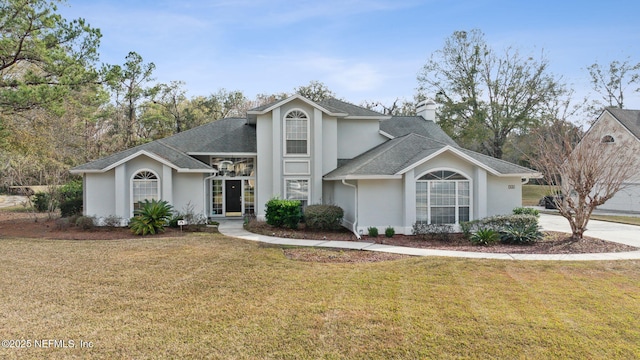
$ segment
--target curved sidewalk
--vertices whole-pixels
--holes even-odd
[[[222,220],[218,228],[220,233],[227,236],[253,241],[282,245],[319,247],[375,251],[416,256],[440,256],[485,259],[518,260],[551,260],[576,261],[599,260],[621,260],[640,259],[640,250],[630,252],[583,254],[507,254],[457,251],[426,249],[387,245],[359,241],[336,241],[281,238],[256,234],[244,230],[242,220]],[[610,223],[599,221],[590,221],[588,231],[584,234],[588,236],[635,246],[640,248],[640,227],[636,226]],[[553,231],[570,232],[569,224],[565,219],[559,216],[540,214],[540,225],[545,230]]]

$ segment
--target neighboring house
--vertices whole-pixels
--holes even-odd
[[[410,234],[415,222],[452,224],[493,215],[510,213],[513,208],[521,206],[521,188],[528,178],[539,177],[539,172],[461,148],[435,122],[435,104],[431,101],[420,103],[418,110],[419,116],[391,117],[335,99],[313,102],[299,95],[250,110],[245,118],[232,118],[220,120],[76,167],[70,172],[84,175],[84,214],[98,217],[118,216],[128,220],[142,199],[164,199],[180,211],[188,206],[210,218],[241,216],[248,213],[264,219],[266,201],[274,197],[299,200],[304,204],[337,204],[345,210],[344,224],[356,234],[366,232],[368,227],[394,227],[396,233]]]
[[[640,127],[640,110],[629,110],[614,108],[606,108],[586,134],[584,138],[598,137],[601,143],[620,147],[619,151],[635,153],[640,162]],[[613,198],[597,208],[603,210],[626,212],[640,212],[640,163],[635,163],[636,174],[624,184],[624,188],[616,193]]]

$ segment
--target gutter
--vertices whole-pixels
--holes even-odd
[[[353,222],[351,231],[353,232],[357,239],[361,239],[361,237],[357,230],[358,214],[358,189],[356,185],[352,184],[346,182],[346,179],[342,179],[342,184],[346,185],[346,186],[354,188],[355,194],[355,209],[354,220]]]

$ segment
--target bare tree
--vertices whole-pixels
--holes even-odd
[[[627,186],[627,182],[632,178],[637,168],[635,155],[640,149],[638,142],[631,138],[617,137],[614,142],[608,141],[609,131],[601,126],[594,125],[580,141],[576,141],[579,136],[574,125],[559,119],[552,127],[551,131],[536,134],[540,151],[537,157],[531,159],[532,165],[542,172],[548,184],[559,186],[562,196],[555,196],[555,202],[560,214],[568,220],[572,231],[572,239],[576,241],[582,239],[593,211]]]
[[[627,92],[628,87],[640,82],[640,62],[636,64],[630,63],[631,59],[629,58],[621,62],[616,60],[608,64],[608,68],[596,63],[590,65],[587,69],[590,76],[593,89],[599,94],[604,102],[600,101],[596,101],[595,106],[600,109],[605,106],[612,107],[624,108],[624,97]]]

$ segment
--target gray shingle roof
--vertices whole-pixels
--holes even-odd
[[[621,124],[627,128],[636,138],[640,139],[640,110],[630,110],[614,108],[605,109],[610,112],[615,118],[619,120]]]
[[[383,117],[389,117],[385,115],[378,112],[367,109],[338,99],[332,98],[328,98],[317,103],[320,104],[319,105],[335,112],[343,112],[348,114],[348,116],[365,117],[370,117],[374,118]]]
[[[242,118],[228,118],[212,122],[183,132],[161,140],[159,140],[186,153],[257,153],[256,132],[256,128],[252,125],[248,125],[246,119]]]
[[[452,146],[458,146],[437,124],[430,120],[426,120],[420,116],[394,116],[392,119],[380,121],[380,130],[394,137],[401,137],[406,135],[412,133],[428,137]]]
[[[92,171],[98,171],[103,170],[120,161],[141,151],[145,151],[155,155],[165,160],[179,169],[208,171],[212,169],[210,166],[188,155],[192,153],[257,153],[255,126],[246,125],[246,120],[239,118],[229,118],[212,122],[163,139],[140,145],[79,166],[72,169],[73,172]]]
[[[324,179],[338,179],[350,177],[385,176],[400,175],[402,171],[448,146],[475,160],[499,175],[528,175],[535,176],[538,172],[505,161],[464,149],[420,135],[411,133],[386,142],[367,152],[355,158],[325,175]]]

